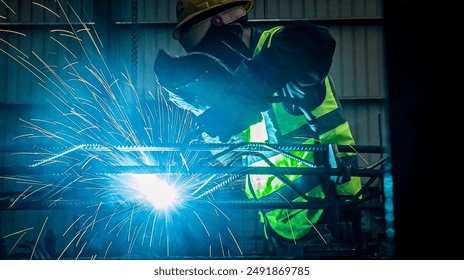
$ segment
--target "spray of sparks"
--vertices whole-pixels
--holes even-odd
[[[34,175],[1,175],[1,179],[21,186],[21,192],[8,202],[8,209],[14,209],[20,204],[28,201],[48,210],[48,214],[39,228],[29,227],[6,233],[0,238],[12,245],[7,255],[13,255],[20,247],[31,246],[29,259],[44,258],[105,259],[123,257],[145,258],[179,256],[220,256],[241,255],[242,251],[236,238],[227,224],[230,220],[226,213],[214,205],[211,194],[203,196],[208,203],[201,204],[198,198],[205,186],[217,179],[214,175],[177,175],[176,170],[189,168],[191,164],[203,160],[206,155],[198,152],[152,152],[147,149],[129,147],[149,147],[166,143],[178,144],[197,141],[191,114],[172,108],[162,90],[140,94],[128,73],[114,74],[104,59],[103,46],[94,27],[84,22],[69,3],[56,0],[53,8],[37,2],[32,3],[33,7],[57,18],[66,19],[66,28],[50,30],[50,45],[65,54],[56,65],[49,62],[44,54],[24,51],[9,40],[0,39],[0,52],[27,72],[37,83],[37,89],[45,97],[53,111],[41,112],[29,119],[21,117],[20,122],[28,132],[13,139],[41,145],[30,151],[14,153],[18,157],[27,156],[29,170],[43,170]],[[65,231],[57,233],[57,237],[67,241],[54,257],[48,255],[40,248],[52,213],[64,207],[73,211],[75,218]],[[0,29],[0,34],[16,40],[30,40],[30,35],[16,30]],[[163,167],[165,171],[155,175],[130,173],[138,168]],[[13,8],[2,2],[9,12],[16,14]],[[128,173],[122,173],[120,168],[127,168]],[[160,188],[170,188],[162,190],[163,196],[159,195]],[[0,19],[7,19],[7,15],[0,15]],[[36,237],[30,242],[32,232]]]

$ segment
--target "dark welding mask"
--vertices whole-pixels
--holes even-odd
[[[203,113],[207,109],[224,99],[227,87],[233,80],[233,72],[221,61],[208,53],[198,52],[194,52],[180,56],[174,56],[170,55],[165,51],[160,49],[156,57],[154,65],[155,78],[158,83],[168,91],[169,96],[169,100],[181,108],[192,112],[197,116]]]
[[[193,50],[196,52],[202,52],[210,54],[222,61],[229,69],[235,70],[244,59],[248,59],[251,55],[251,52],[242,39],[242,34],[243,30],[240,23],[233,23],[228,25],[212,26],[201,41]]]

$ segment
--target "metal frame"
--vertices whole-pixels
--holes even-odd
[[[367,168],[351,167],[332,167],[324,165],[315,165],[293,155],[291,151],[311,151],[324,154],[328,157],[329,145],[310,145],[306,144],[296,145],[285,145],[254,143],[249,143],[235,144],[197,144],[187,145],[172,144],[152,146],[106,146],[98,144],[85,144],[71,147],[34,145],[28,146],[0,146],[0,153],[25,153],[37,151],[53,151],[54,155],[29,165],[0,167],[0,176],[29,176],[60,177],[62,181],[75,179],[81,176],[96,175],[122,174],[126,173],[175,174],[191,175],[196,174],[205,174],[228,175],[229,177],[222,181],[208,186],[196,196],[196,200],[231,184],[243,175],[252,174],[296,175],[294,174],[325,176],[357,176],[370,178],[361,191],[362,192],[376,179],[383,176],[382,164],[385,158]],[[165,152],[183,153],[194,152],[215,152],[208,162],[195,166],[180,166],[174,169],[164,165],[152,166],[137,165],[127,166],[99,166],[91,170],[80,170],[76,168],[71,170],[67,167],[46,166],[47,164],[61,157],[67,156],[79,152],[103,153],[146,152],[150,153]],[[307,164],[310,168],[255,167],[239,165],[225,166],[207,164],[225,155],[236,153],[236,157],[241,157],[248,154],[258,155],[266,159],[265,152],[280,153]],[[293,203],[246,201],[218,201],[224,207],[230,206],[244,208],[315,208],[328,207],[330,203],[324,200],[305,203]],[[47,202],[42,194],[43,199],[36,201],[28,201],[22,205],[19,203],[10,208],[11,201],[16,200],[19,193],[0,193],[3,198],[0,202],[0,210],[31,209],[39,209],[46,206]],[[355,151],[359,153],[383,153],[382,147],[374,146],[349,146],[337,145],[336,148],[341,152]],[[54,207],[62,208],[80,206],[87,204],[93,205],[94,201],[90,200],[86,202],[75,203],[63,202],[56,202]],[[360,193],[354,199],[344,198],[342,204],[347,205],[352,204],[360,204],[370,199],[370,196],[359,201]],[[107,206],[111,206],[110,202]]]

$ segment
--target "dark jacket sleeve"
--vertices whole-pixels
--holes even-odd
[[[304,21],[285,26],[272,37],[271,45],[268,49],[265,45],[261,52],[253,59],[245,62],[250,70],[274,86],[278,87],[282,87],[289,82],[301,82],[308,85],[320,83],[328,74],[331,66],[336,44],[334,39],[327,28],[315,25],[309,22]]]

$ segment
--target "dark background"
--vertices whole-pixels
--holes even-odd
[[[452,30],[448,20],[456,20],[452,15],[453,6],[443,2],[437,2],[389,0],[385,2],[386,51],[389,94],[389,114],[392,168],[394,188],[395,234],[395,254],[397,259],[463,259],[462,250],[463,245],[461,229],[462,214],[461,185],[459,165],[462,154],[459,143],[459,132],[461,128],[459,110],[455,108],[460,99],[459,78],[453,75],[457,59],[456,44],[458,36]],[[436,17],[441,14],[443,18]]]

